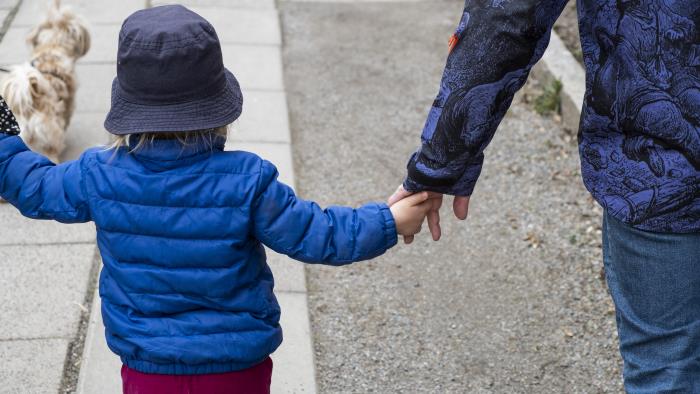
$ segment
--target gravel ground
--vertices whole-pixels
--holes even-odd
[[[486,155],[488,160],[474,195],[468,222],[458,222],[443,213],[444,239],[435,244],[423,235],[411,247],[401,245],[374,261],[341,268],[311,267],[307,269],[310,309],[321,393],[536,393],[616,393],[622,391],[612,305],[601,278],[600,211],[581,184],[575,136],[564,131],[555,119],[537,117],[529,103],[537,88],[532,85],[518,97]],[[368,201],[385,199],[402,180],[406,159],[419,142],[421,127],[437,89],[444,62],[447,41],[461,12],[461,0],[436,3],[367,3],[363,4],[281,3],[285,47],[284,61],[292,128],[298,192],[323,204],[357,205]]]

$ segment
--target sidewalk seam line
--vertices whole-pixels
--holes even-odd
[[[308,295],[308,293],[307,291],[297,290],[279,290],[274,292],[277,294],[299,294]]]
[[[236,140],[231,143],[235,145],[242,144],[260,144],[279,145],[287,145],[291,147],[291,142],[283,141],[272,141],[252,140]]]
[[[0,338],[0,343],[9,342],[18,342],[28,341],[51,340],[65,340],[70,341],[71,337],[69,336],[62,336],[57,336],[34,337],[18,337]]]
[[[31,247],[54,246],[79,246],[96,245],[96,241],[82,241],[78,242],[59,242],[37,243],[18,243],[0,244],[0,248],[5,247]]]
[[[90,27],[101,26],[121,26],[122,22],[98,22],[96,23],[92,23],[91,22]],[[13,25],[12,28],[32,28],[41,21],[36,21],[35,23],[31,23],[27,22],[28,23],[20,22],[18,23]]]
[[[14,7],[10,8],[8,13],[0,26],[0,43],[7,32],[10,28],[10,26],[14,20],[19,10],[19,9],[23,2],[23,0],[18,0],[14,6]]]

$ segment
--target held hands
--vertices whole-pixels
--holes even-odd
[[[422,193],[413,194],[392,205],[390,209],[396,224],[397,233],[403,236],[412,238],[416,234],[420,232],[423,223],[428,213],[432,208],[433,203],[428,192],[420,192]]]
[[[428,225],[434,241],[438,241],[441,236],[441,232],[439,212],[443,201],[444,195],[440,193],[430,192],[423,192],[416,194],[406,191],[403,186],[399,186],[395,193],[389,198],[388,203],[394,214],[394,207],[401,202],[413,197],[427,194],[427,200],[423,200],[423,204],[429,203],[429,208],[427,212]],[[467,219],[470,197],[468,196],[455,196],[453,203],[453,212],[458,219],[463,220]],[[398,231],[404,238],[404,242],[407,244],[413,243],[414,235],[420,231],[420,224],[417,231],[412,233],[408,232],[404,233]],[[420,223],[422,223],[424,217],[421,217]],[[397,222],[397,231],[398,229],[398,220]]]
[[[0,133],[8,134],[13,135],[17,135],[21,132],[18,124],[13,114],[4,99],[0,95]]]

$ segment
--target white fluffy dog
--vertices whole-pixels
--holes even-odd
[[[26,40],[32,49],[31,61],[11,67],[6,75],[1,75],[0,92],[15,115],[22,131],[21,137],[31,148],[43,154],[56,163],[65,148],[65,133],[74,110],[74,102],[77,85],[75,77],[75,62],[87,53],[90,47],[90,34],[82,18],[60,5],[60,0],[53,0],[50,4],[47,18],[32,30]]]

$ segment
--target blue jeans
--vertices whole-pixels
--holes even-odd
[[[603,223],[603,247],[606,278],[616,309],[616,317],[624,368],[625,389],[629,393],[700,393],[700,234],[653,233],[635,229],[606,214]]]

